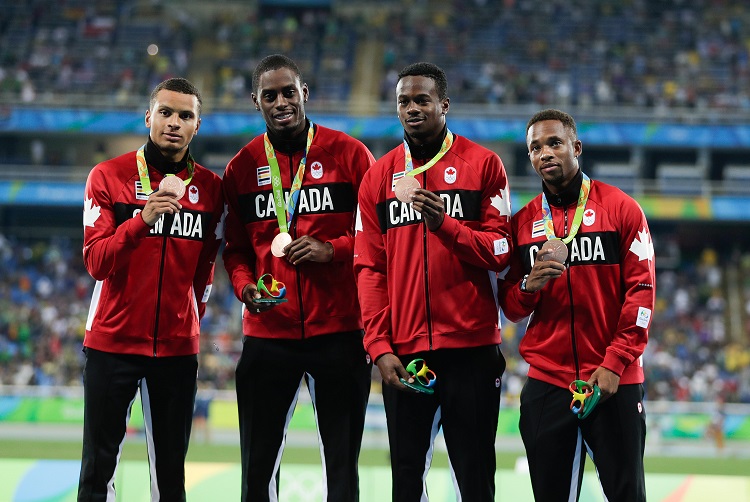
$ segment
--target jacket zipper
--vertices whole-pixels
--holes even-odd
[[[433,335],[430,304],[429,287],[429,275],[427,243],[428,231],[426,223],[423,216],[422,218],[423,238],[423,250],[425,283],[425,299],[426,315],[428,334],[429,350],[433,350]],[[426,171],[422,173],[423,178],[422,185],[426,190]]]
[[[166,257],[167,235],[164,235],[163,240],[161,258],[159,276],[157,295],[155,325],[153,339],[153,357],[157,357],[157,342],[159,325],[160,307],[161,293],[162,289],[163,279]]]
[[[573,355],[575,367],[576,380],[580,379],[580,372],[578,355],[577,350],[576,335],[574,319],[574,313],[573,292],[571,280],[571,273],[570,266],[568,266],[567,283],[570,305],[570,319],[571,341]],[[567,235],[568,231],[568,206],[564,210],[564,235]]]
[[[300,314],[300,321],[301,339],[305,339],[304,317],[304,313],[302,289],[302,279],[298,266],[295,266],[295,270],[297,286],[297,292]],[[291,191],[291,183],[293,183],[295,174],[294,161],[294,154],[289,156],[290,176],[290,193]],[[293,239],[297,239],[297,227],[298,215],[295,207],[295,216],[290,229]]]

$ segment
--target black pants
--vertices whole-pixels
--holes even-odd
[[[289,423],[293,414],[303,378],[307,384],[315,411],[325,480],[324,486],[325,500],[332,502],[351,502],[359,500],[358,461],[371,382],[372,365],[366,356],[362,342],[362,333],[358,331],[319,336],[303,340],[273,340],[244,336],[242,354],[236,369],[236,387],[239,418],[242,465],[242,500],[253,502],[279,500],[278,490],[280,463]]]
[[[572,395],[569,390],[529,378],[521,392],[520,430],[527,454],[534,497],[537,502],[548,502],[578,500],[587,452],[594,462],[601,485],[607,500],[611,502],[642,502],[646,500],[643,457],[645,445],[646,427],[642,385],[621,385],[615,395],[599,404],[586,419],[580,420],[570,409]]]
[[[458,490],[457,499],[474,502],[494,502],[496,461],[495,448],[501,390],[501,378],[505,368],[505,360],[497,345],[463,349],[442,349],[399,357],[405,367],[412,359],[422,358],[437,377],[435,393],[430,395],[400,391],[387,385],[382,388],[389,436],[393,486],[392,496],[393,502],[418,502],[427,498],[426,477],[432,460],[434,441],[438,431],[442,427],[454,480]]]
[[[147,441],[147,446],[151,476],[151,500],[170,501],[186,501],[184,464],[191,430],[198,367],[197,356],[169,357],[154,358],[150,357],[107,353],[87,348],[83,374],[84,388],[84,421],[82,459],[78,493],[78,502],[114,500],[115,490],[114,484],[115,474],[125,438],[132,405],[140,387]]]

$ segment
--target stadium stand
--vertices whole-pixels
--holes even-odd
[[[748,85],[750,57],[745,41],[750,35],[750,15],[741,0],[653,2],[644,0],[612,1],[583,0],[573,9],[563,0],[539,3],[526,0],[409,2],[322,2],[290,9],[267,2],[222,2],[222,9],[210,10],[196,2],[109,0],[92,3],[81,0],[0,1],[0,95],[25,102],[54,101],[85,90],[87,97],[98,95],[121,102],[144,94],[167,75],[192,73],[218,107],[231,107],[250,93],[249,76],[256,60],[269,52],[284,52],[297,60],[319,99],[344,104],[352,91],[358,46],[372,40],[377,51],[364,53],[376,70],[372,76],[383,83],[368,99],[389,101],[395,71],[416,60],[431,60],[445,67],[454,90],[454,102],[493,105],[624,106],[643,107],[666,117],[673,109],[733,110],[750,108]]]
[[[142,108],[144,96],[164,77],[186,74],[202,88],[208,110],[248,111],[253,64],[269,52],[285,52],[298,62],[310,85],[316,112],[382,112],[393,118],[392,94],[398,69],[417,60],[432,60],[447,69],[453,105],[477,121],[498,116],[522,120],[541,107],[555,105],[599,120],[598,124],[634,120],[657,121],[748,122],[750,12],[740,0],[707,1],[583,0],[576,2],[516,0],[330,2],[330,7],[284,9],[267,2],[222,1],[221,11],[198,1],[104,0],[35,0],[24,2],[0,0],[0,124],[14,107]],[[726,244],[731,226],[715,229],[721,237],[706,238],[706,227],[690,227],[691,208],[652,228],[658,256],[658,307],[645,360],[649,400],[702,401],[719,392],[729,402],[750,402],[750,252]],[[81,386],[81,344],[93,282],[81,264],[80,228],[56,218],[63,211],[17,208],[13,211],[35,213],[36,233],[5,208],[0,207],[0,385]],[[595,176],[638,194],[652,185],[671,195],[704,195],[705,181],[714,181],[722,194],[749,195],[750,169],[732,152],[673,149],[667,144],[633,146],[625,133],[619,143],[587,144],[581,162]],[[3,130],[0,146],[0,180],[7,182],[45,180],[82,182],[88,169],[99,159],[118,153],[124,138],[84,135],[70,129],[56,135]],[[241,342],[240,307],[218,262],[216,284],[205,316],[200,379],[216,389],[231,389]],[[505,323],[503,350],[509,361],[504,393],[510,400],[519,394],[526,368],[516,351],[524,326]],[[232,137],[196,138],[197,156],[219,169],[245,141],[240,130]],[[516,140],[494,143],[512,176],[529,175],[524,145]],[[703,239],[688,253],[670,237],[672,229]],[[375,139],[392,145],[394,137]]]
[[[736,340],[728,332],[727,266],[720,263],[734,263],[742,269],[742,316],[747,327],[750,304],[750,253],[722,260],[714,249],[706,248],[695,258],[683,257],[676,269],[660,269],[657,278],[657,309],[645,358],[647,399],[654,400],[701,402],[720,394],[727,402],[750,403],[750,350],[746,340]],[[80,386],[82,358],[81,345],[93,281],[83,268],[80,252],[80,243],[72,239],[35,239],[24,242],[12,238],[0,237],[0,367],[0,385]],[[213,293],[203,323],[200,380],[208,388],[223,390],[234,388],[234,366],[241,352],[240,306],[234,295],[222,268],[217,271]],[[523,332],[523,322],[516,325],[504,321],[503,350],[509,360],[504,386],[505,398],[512,402],[518,398],[527,367],[518,356],[517,345]]]

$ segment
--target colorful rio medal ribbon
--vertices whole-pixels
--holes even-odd
[[[599,401],[601,396],[600,388],[596,385],[592,386],[585,381],[581,380],[576,380],[570,384],[569,389],[573,393],[573,398],[570,405],[570,410],[577,415],[579,419],[585,419],[593,410]]]
[[[290,190],[288,203],[285,203],[279,165],[274,150],[266,132],[264,136],[264,143],[265,151],[271,172],[273,195],[279,227],[279,233],[274,238],[271,245],[271,251],[274,257],[283,257],[285,247],[293,241],[289,231],[289,226],[295,214],[306,166],[306,159],[314,137],[314,125],[311,120],[309,123],[306,146]]]
[[[188,177],[185,181],[173,174],[167,174],[162,180],[159,185],[159,190],[165,190],[174,194],[178,200],[182,198],[186,192],[186,188],[190,183],[194,174],[195,168],[195,164],[194,160],[190,154],[188,154],[187,164],[188,172]],[[149,196],[152,192],[150,179],[148,171],[147,163],[145,159],[145,144],[136,153],[137,167],[143,193]]]
[[[285,284],[273,278],[271,274],[267,273],[262,275],[261,275],[257,282],[257,290],[261,293],[262,297],[253,301],[257,303],[271,303],[275,304],[289,301],[285,297],[287,292]]]
[[[404,378],[400,378],[401,383],[418,392],[426,394],[433,394],[436,383],[436,375],[433,371],[429,369],[424,359],[413,359],[406,367],[406,371],[414,378],[414,382],[410,382]]]
[[[543,191],[542,196],[542,212],[545,234],[548,240],[545,242],[540,251],[549,249],[553,249],[551,253],[541,256],[541,260],[549,260],[564,263],[568,257],[568,253],[567,244],[571,242],[580,228],[582,222],[586,204],[589,196],[591,183],[590,179],[586,174],[582,172],[582,182],[577,205],[570,231],[567,237],[561,239],[556,237],[550,207]]]
[[[405,163],[405,175],[397,181],[394,187],[394,191],[398,200],[407,203],[411,202],[414,192],[421,186],[415,176],[425,171],[437,163],[447,152],[453,144],[454,137],[450,130],[447,130],[446,136],[438,153],[428,162],[425,165],[415,169],[413,166],[413,161],[408,142],[404,139]]]

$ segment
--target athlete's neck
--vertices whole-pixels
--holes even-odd
[[[176,162],[166,158],[156,144],[149,137],[144,150],[144,154],[147,164],[164,174],[175,174],[181,171],[187,167],[187,163],[189,152],[187,148],[186,148],[182,159]]]
[[[267,131],[270,142],[275,150],[287,154],[291,154],[305,149],[307,140],[307,131],[310,126],[310,122],[306,118],[305,122],[306,126],[301,131],[290,136],[285,136],[277,134],[268,129]]]
[[[405,132],[404,137],[407,142],[412,158],[420,160],[427,160],[431,159],[437,155],[441,148],[447,132],[447,125],[438,136],[433,140],[424,143],[415,141],[415,139],[410,136]]]

